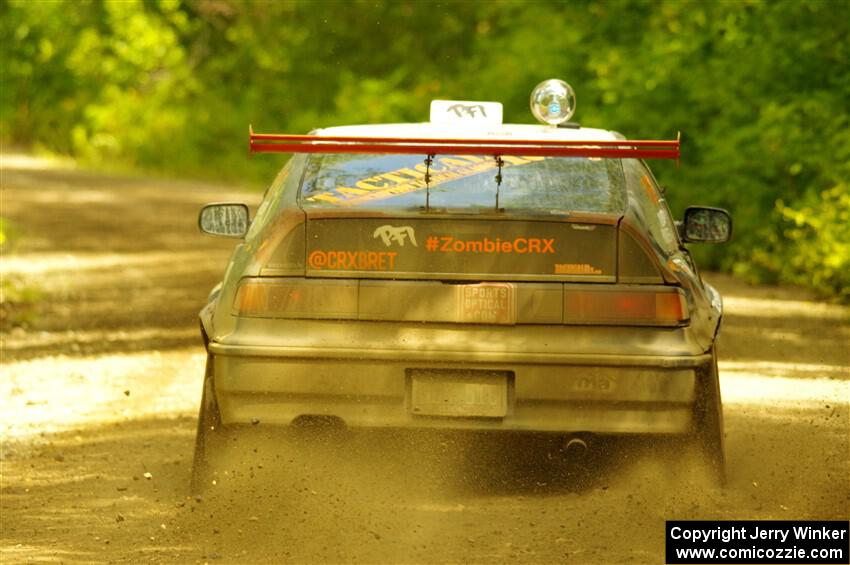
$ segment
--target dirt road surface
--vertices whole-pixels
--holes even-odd
[[[725,295],[726,319],[719,348],[729,461],[729,486],[713,488],[689,459],[680,461],[669,449],[612,442],[584,462],[568,464],[544,438],[501,441],[494,437],[442,434],[339,433],[320,430],[271,433],[259,426],[248,440],[255,456],[230,461],[224,475],[203,499],[189,496],[190,467],[204,358],[195,315],[223,268],[233,242],[200,237],[195,228],[197,209],[203,202],[236,199],[256,204],[258,196],[219,186],[85,173],[23,156],[5,155],[2,164],[2,213],[18,230],[17,242],[2,257],[2,275],[36,288],[42,300],[33,306],[3,303],[0,411],[2,493],[0,497],[0,563],[223,563],[298,562],[663,563],[665,519],[848,519],[850,512],[850,310],[817,302],[797,289],[746,286],[728,276],[707,276]]]

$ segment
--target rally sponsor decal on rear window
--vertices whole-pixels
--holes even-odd
[[[318,270],[349,270],[372,271],[392,271],[395,267],[397,252],[354,251],[336,250],[314,250],[308,256],[308,264],[311,269]]]
[[[488,237],[477,239],[463,239],[448,235],[431,235],[426,240],[426,250],[430,252],[453,253],[479,253],[502,254],[555,254],[555,238],[520,237],[504,240],[497,237],[492,239]]]
[[[599,275],[603,274],[602,270],[587,263],[576,264],[570,263],[556,263],[554,266],[554,274],[573,275]]]
[[[425,155],[364,155],[334,154],[311,156],[306,167],[300,202],[305,209],[328,207],[335,208],[351,207],[421,209],[427,204],[430,209],[493,209],[499,191],[499,207],[507,210],[566,215],[574,211],[602,213],[622,213],[626,201],[621,169],[617,160],[589,158],[560,158],[525,156],[502,156],[501,176],[495,157],[486,155],[436,156],[429,163]]]
[[[496,159],[464,155],[465,156],[436,157],[430,166],[423,163],[417,163],[410,167],[403,167],[379,174],[356,179],[344,186],[336,186],[332,190],[311,194],[305,199],[309,202],[326,202],[344,206],[351,206],[389,198],[406,193],[424,190],[427,186],[436,187],[448,182],[480,174],[497,168]],[[503,156],[503,169],[508,167],[527,164],[545,159],[544,157],[525,157]],[[429,183],[424,179],[429,174]]]
[[[373,238],[380,238],[383,242],[385,246],[389,247],[395,244],[402,247],[405,247],[405,241],[409,241],[414,247],[418,247],[413,227],[409,226],[400,226],[384,225],[375,229],[373,233]]]
[[[332,216],[307,220],[306,262],[311,276],[336,276],[340,272],[357,272],[369,277],[437,278],[452,279],[456,274],[473,275],[482,281],[494,277],[532,276],[549,277],[611,277],[615,271],[617,231],[616,225],[600,225],[593,231],[570,231],[568,222],[529,220],[493,221],[487,217],[458,219],[449,217],[410,217],[393,219],[367,216],[342,217]]]

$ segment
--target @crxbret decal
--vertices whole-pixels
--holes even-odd
[[[346,270],[379,271],[394,270],[397,252],[391,252],[328,250],[315,250],[309,254],[307,262],[310,268],[316,270]]]
[[[397,227],[389,225],[384,225],[377,228],[373,233],[373,238],[380,238],[387,247],[390,247],[393,243],[397,243],[401,247],[405,247],[405,241],[409,240],[414,247],[418,246],[416,241],[414,229],[410,226],[401,226]]]

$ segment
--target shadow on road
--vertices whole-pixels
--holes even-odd
[[[258,201],[258,195],[193,183],[123,177],[46,169],[18,169],[3,167],[3,212],[19,234],[12,250],[4,253],[1,273],[33,288],[40,299],[34,304],[3,304],[1,327],[5,360],[30,359],[58,353],[72,356],[184,347],[201,344],[196,317],[210,289],[219,281],[235,242],[201,236],[196,227],[198,209],[205,202],[227,200]]]

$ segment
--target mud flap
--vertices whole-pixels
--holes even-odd
[[[207,358],[201,403],[199,413],[196,435],[190,488],[193,494],[201,494],[207,485],[212,474],[210,456],[214,447],[216,436],[221,433],[221,419],[215,395],[213,376],[213,368],[214,360],[212,355],[208,354]]]
[[[696,395],[694,409],[694,421],[693,438],[710,469],[714,479],[719,486],[724,486],[726,482],[726,457],[723,415],[716,352],[711,349],[712,361],[697,370]]]

